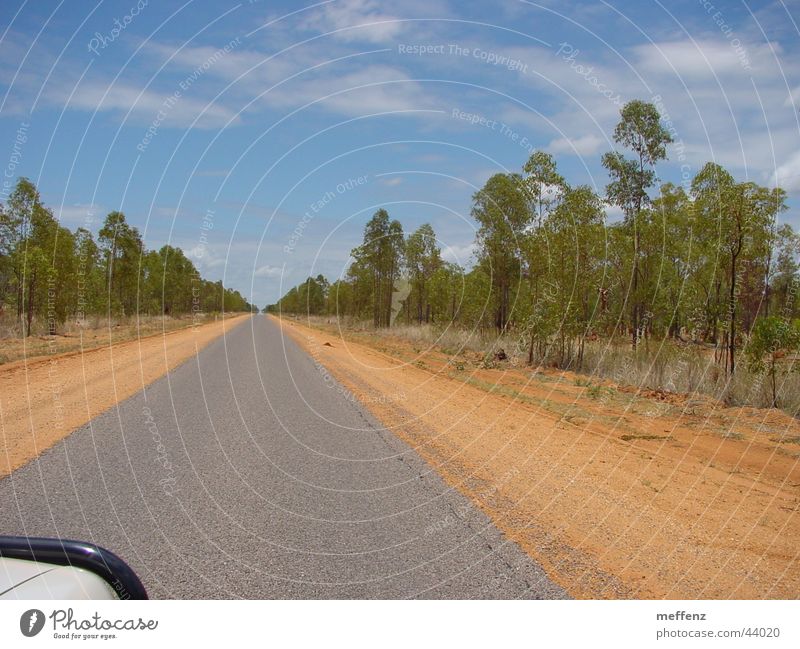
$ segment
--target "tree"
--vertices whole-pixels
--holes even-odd
[[[536,226],[540,228],[544,220],[560,198],[567,186],[566,182],[557,170],[556,162],[550,154],[540,151],[534,151],[523,166],[524,178],[524,187],[531,205],[531,209],[536,220]]]
[[[622,209],[632,244],[632,261],[628,293],[631,304],[632,345],[635,350],[640,334],[640,318],[643,307],[639,293],[640,218],[643,208],[649,204],[648,189],[654,185],[656,178],[654,168],[657,162],[666,158],[666,145],[674,140],[661,124],[659,112],[654,105],[640,100],[634,100],[626,104],[621,110],[621,119],[614,130],[614,140],[634,153],[635,159],[627,159],[619,152],[605,153],[602,159],[603,166],[609,171],[612,180],[607,187],[607,200]]]
[[[17,321],[21,323],[26,300],[25,296],[26,284],[26,268],[27,262],[26,247],[30,233],[34,211],[40,207],[40,196],[33,183],[26,178],[20,178],[8,199],[7,207],[3,212],[3,247],[9,251],[9,261],[12,289],[15,293]]]
[[[693,289],[704,286],[703,266],[699,262],[702,236],[694,232],[692,219],[687,217],[690,213],[690,203],[683,188],[666,182],[661,188],[658,196],[643,216],[641,262],[644,294],[651,310],[650,330],[655,331],[657,327],[666,336],[679,337],[681,328],[689,322],[689,312],[695,305]]]
[[[523,185],[535,228],[526,234],[523,241],[523,256],[525,260],[530,292],[527,322],[529,330],[528,363],[533,365],[534,351],[537,341],[542,343],[546,335],[549,306],[549,298],[541,292],[541,279],[547,275],[550,250],[548,235],[543,229],[551,214],[568,189],[567,183],[559,173],[554,159],[549,154],[536,150],[529,158],[523,167],[524,176]]]
[[[56,325],[65,318],[66,305],[64,288],[72,265],[72,234],[67,230],[59,227],[51,212],[39,200],[38,194],[32,184],[27,187],[18,185],[21,189],[32,193],[33,198],[27,218],[23,218],[21,226],[24,230],[24,237],[19,241],[16,253],[19,277],[18,300],[18,314],[24,315],[23,334],[29,337],[32,333],[32,324],[36,314],[44,314],[48,324],[48,332],[53,336],[56,332]]]
[[[374,327],[390,326],[392,318],[392,301],[395,290],[395,283],[400,276],[403,266],[404,240],[402,226],[397,220],[389,221],[388,211],[379,208],[365,226],[363,244],[351,252],[355,266],[354,271],[362,278],[366,275],[370,280],[372,289],[370,298]]]
[[[454,323],[462,319],[465,303],[474,296],[465,290],[465,281],[464,270],[457,264],[440,260],[438,267],[431,274],[427,287],[427,303],[430,308],[430,321]]]
[[[772,408],[778,408],[777,393],[777,375],[799,369],[794,359],[787,358],[800,350],[800,327],[776,316],[769,316],[758,320],[754,326],[745,350],[748,368],[751,372],[758,373],[767,372],[771,382]]]
[[[99,240],[104,256],[106,270],[109,312],[119,312],[124,316],[135,312],[138,300],[139,270],[144,248],[138,229],[127,224],[125,216],[122,212],[115,211],[108,214],[99,233]]]
[[[405,244],[402,224],[394,219],[389,225],[386,250],[387,261],[386,288],[386,300],[384,322],[384,326],[391,326],[395,314],[400,311],[401,304],[395,304],[395,300],[404,300],[408,294],[402,295],[397,292],[397,283],[401,276],[403,271]]]
[[[387,210],[379,209],[367,223],[364,232],[364,239],[362,245],[353,251],[353,255],[370,275],[372,280],[372,299],[373,323],[376,327],[383,326],[386,300],[385,292],[386,276],[388,271],[387,256],[387,241],[389,230],[389,216]]]
[[[521,269],[520,254],[521,240],[532,219],[522,178],[516,174],[495,174],[486,183],[483,188],[473,195],[472,215],[480,225],[477,235],[479,262],[491,279],[493,304],[495,313],[495,327],[502,333],[506,331],[511,317],[511,289],[518,284]]]
[[[603,242],[604,213],[601,200],[590,187],[583,185],[566,191],[563,200],[548,218],[545,225],[553,252],[551,256],[553,283],[558,295],[554,305],[559,322],[560,340],[559,353],[561,366],[570,366],[573,361],[572,339],[578,338],[576,362],[579,368],[583,364],[584,342],[593,316],[602,269],[602,256],[597,255],[597,251],[602,250]],[[529,351],[529,363],[533,354]]]
[[[0,316],[3,315],[5,305],[8,301],[13,282],[13,268],[11,255],[14,250],[15,240],[15,228],[9,215],[2,205],[0,205]]]
[[[433,228],[427,223],[421,226],[406,239],[405,250],[406,266],[409,273],[412,293],[411,298],[416,305],[416,312],[415,316],[418,323],[431,321],[431,304],[429,296],[429,284],[434,274],[442,265],[441,252],[436,243],[436,238]]]
[[[736,183],[730,173],[716,163],[707,163],[692,181],[692,193],[698,209],[706,222],[712,224],[720,251],[727,261],[728,298],[727,311],[728,330],[727,335],[727,369],[731,374],[735,373],[737,306],[739,295],[740,258],[752,259],[765,252],[768,247],[771,226],[777,214],[786,209],[784,191],[778,188],[771,190],[750,182]]]
[[[53,336],[69,316],[84,321],[89,315],[149,313],[177,315],[199,311],[249,311],[251,307],[242,295],[215,282],[202,279],[193,264],[178,247],[166,246],[158,251],[146,251],[138,231],[129,225],[121,212],[113,212],[108,215],[99,233],[99,246],[86,228],[78,228],[74,233],[59,224],[49,209],[42,203],[36,187],[27,178],[19,178],[5,206],[0,206],[0,316],[11,306],[16,313],[16,325],[23,336],[31,336],[37,322],[45,323],[47,332]]]
[[[800,266],[797,259],[800,255],[800,239],[789,224],[783,224],[778,228],[775,244],[775,264],[771,267],[766,281],[770,291],[766,301],[774,300],[774,312],[783,314],[792,312],[796,298],[794,285],[797,283]]]
[[[46,248],[48,283],[46,297],[46,309],[49,334],[55,336],[58,326],[66,321],[67,317],[73,313],[78,296],[77,287],[75,280],[77,269],[77,259],[75,255],[75,236],[69,229],[59,226],[53,218],[49,225],[52,238],[48,243]]]

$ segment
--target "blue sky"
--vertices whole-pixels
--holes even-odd
[[[571,184],[587,183],[602,191],[607,181],[599,156],[613,148],[611,137],[621,104],[635,97],[656,102],[677,140],[659,171],[660,178],[681,184],[710,159],[728,167],[737,177],[771,185],[777,181],[790,192],[792,209],[783,217],[797,227],[796,205],[800,189],[800,57],[798,53],[798,3],[694,1],[457,3],[440,0],[334,0],[316,3],[123,0],[99,3],[3,0],[0,16],[0,160],[5,174],[30,177],[64,226],[98,228],[107,211],[122,209],[153,249],[169,242],[185,249],[206,277],[223,280],[262,306],[310,274],[341,275],[371,213],[383,206],[410,231],[426,221],[433,224],[447,258],[469,264],[475,225],[469,216],[470,196],[495,171],[518,171],[534,148],[552,152]]]

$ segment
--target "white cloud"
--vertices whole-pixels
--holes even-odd
[[[54,208],[54,215],[58,220],[62,226],[77,227],[83,227],[89,229],[94,230],[99,222],[105,217],[105,212],[101,206],[94,204],[86,204],[77,203],[69,205],[61,205]]]
[[[551,141],[546,149],[551,153],[556,154],[567,154],[584,156],[595,154],[604,147],[611,148],[611,145],[607,143],[605,139],[593,134],[588,134],[574,138],[558,138]]]
[[[334,59],[345,52],[310,44],[273,57],[253,50],[236,50],[222,56],[205,74],[235,84],[224,101],[230,102],[234,96],[239,105],[243,105],[242,97],[259,98],[256,106],[282,110],[287,110],[315,102],[313,106],[348,116],[353,116],[390,111],[408,111],[433,108],[435,103],[421,85],[400,68],[381,64],[365,64],[353,59],[322,65],[324,61]],[[169,60],[168,69],[176,75],[189,74],[218,50],[207,47],[177,47],[172,45],[153,43],[146,48],[148,52],[157,56],[160,63]],[[201,85],[199,81],[192,87]]]
[[[643,45],[634,47],[633,51],[638,69],[651,73],[664,73],[693,78],[701,77],[705,78],[733,74],[744,74],[742,62],[729,42],[725,40],[697,40],[693,43],[684,40]],[[742,51],[747,52],[746,46]]]
[[[275,57],[266,62],[267,54],[250,49],[244,49],[242,45],[227,52],[221,51],[219,47],[205,46],[192,46],[185,44],[178,45],[162,42],[150,41],[144,45],[143,52],[156,60],[159,65],[165,65],[169,70],[186,72],[188,78],[196,77],[197,83],[204,77],[216,77],[231,81],[246,75],[255,73],[262,79],[280,80],[296,68],[289,59]]]
[[[392,187],[401,185],[403,182],[403,177],[395,175],[397,176],[386,177],[382,177],[379,182],[383,185]]]
[[[269,265],[265,265],[258,268],[254,273],[254,277],[268,277],[272,278],[279,277],[283,274],[283,269],[279,267]]]
[[[66,80],[48,87],[46,94],[48,100],[59,105],[66,104],[69,108],[87,111],[113,111],[125,116],[130,110],[130,115],[138,121],[152,122],[163,111],[163,118],[160,126],[169,127],[187,127],[193,123],[198,128],[218,128],[231,121],[236,124],[239,120],[235,111],[220,104],[209,104],[205,101],[186,96],[182,96],[174,103],[169,106],[164,102],[171,97],[173,91],[163,93],[120,82],[111,85],[99,80],[84,80],[74,92],[71,82]]]
[[[694,174],[706,161],[713,160],[727,167],[740,177],[748,177],[764,183],[782,161],[788,160],[800,147],[796,110],[791,101],[786,79],[794,80],[800,76],[800,60],[786,55],[778,44],[748,40],[743,33],[740,37],[750,70],[746,70],[731,42],[723,37],[676,41],[670,40],[635,46],[623,51],[626,61],[586,49],[578,52],[573,61],[538,48],[520,48],[508,54],[525,61],[536,60],[534,73],[518,76],[548,98],[538,104],[552,106],[543,116],[510,104],[502,109],[502,118],[509,123],[524,126],[531,141],[535,135],[548,138],[551,151],[569,153],[568,141],[579,142],[591,129],[610,138],[619,117],[620,104],[637,98],[650,101],[660,94],[662,112],[669,115],[677,145],[670,147],[670,165],[677,167],[686,163]],[[599,83],[622,101],[612,101],[598,91]],[[594,143],[586,139],[581,143],[589,154]],[[608,144],[595,152],[612,147]]]
[[[374,43],[393,42],[404,29],[404,24],[394,15],[385,11],[385,5],[374,0],[339,0],[328,4],[314,12],[301,23],[301,27],[324,33],[333,32],[336,38],[346,41],[364,41]]]
[[[773,174],[772,179],[773,184],[781,187],[790,193],[800,193],[800,150],[794,152],[786,161],[777,168]]]
[[[784,106],[796,106],[800,101],[800,85],[789,92],[784,102]]]
[[[441,255],[444,260],[464,266],[468,265],[473,261],[473,257],[476,251],[476,244],[473,242],[468,244],[458,245],[460,244],[446,245],[442,245]]]
[[[612,223],[620,221],[624,218],[624,214],[621,207],[614,205],[606,205],[605,210],[606,215],[608,223]]]
[[[228,259],[227,255],[220,254],[215,246],[198,244],[185,251],[186,256],[192,261],[204,277],[209,270],[223,268],[227,265]]]
[[[391,111],[431,110],[437,107],[429,92],[425,92],[420,84],[399,69],[382,65],[372,65],[341,75],[326,75],[312,80],[301,78],[291,84],[264,95],[264,102],[270,106],[291,107],[314,101],[319,105],[347,116],[354,116]]]

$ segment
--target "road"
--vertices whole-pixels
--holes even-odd
[[[36,459],[0,481],[0,533],[64,537],[91,541],[117,552],[135,569],[153,598],[555,598],[566,596],[518,546],[506,540],[479,510],[445,484],[418,455],[383,427],[266,316],[256,316],[207,346],[199,354],[70,435]]]

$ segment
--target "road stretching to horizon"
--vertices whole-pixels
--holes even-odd
[[[226,333],[193,358],[76,431],[37,458],[0,481],[0,534],[58,537],[90,541],[110,549],[129,562],[154,598],[561,598],[567,595],[515,544],[506,540],[483,513],[445,483],[413,450],[388,431],[280,330],[279,324],[260,314]]]

